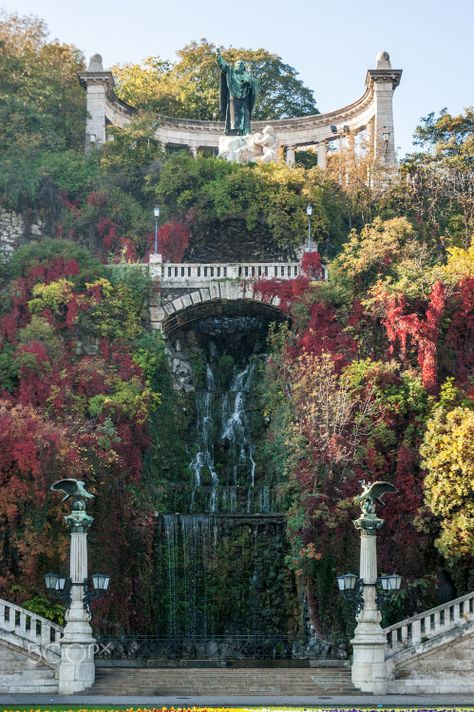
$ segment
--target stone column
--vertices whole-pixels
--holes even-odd
[[[61,652],[61,659],[59,667],[59,694],[72,694],[84,691],[94,683],[95,677],[94,652],[95,648],[95,641],[90,624],[90,615],[84,604],[84,582],[88,576],[87,547],[87,533],[94,519],[86,514],[84,500],[75,497],[71,514],[65,517],[65,522],[71,533],[70,558],[71,598],[70,604],[66,612],[66,625],[64,629],[64,635],[60,642]]]
[[[288,167],[294,167],[295,165],[295,147],[293,146],[287,146],[286,151],[286,163]]]
[[[388,166],[397,166],[395,147],[393,111],[393,94],[400,81],[402,70],[392,70],[389,54],[381,51],[377,56],[377,69],[368,71],[368,81],[373,81],[374,99],[374,116],[375,120],[374,131],[374,159],[384,163]]]
[[[82,85],[86,88],[87,96],[87,111],[85,145],[86,152],[91,150],[96,146],[102,145],[106,140],[106,118],[107,92],[113,90],[114,84],[112,73],[103,70],[102,58],[100,54],[92,55],[87,71],[79,73],[79,78]],[[91,141],[91,136],[95,136],[95,141]]]
[[[317,144],[317,165],[322,169],[326,169],[327,165],[327,148],[326,143],[323,141]]]
[[[377,564],[376,533],[384,521],[376,516],[373,506],[365,506],[362,516],[354,521],[354,525],[360,532],[361,537],[360,560],[360,577],[363,581],[363,606],[359,616],[352,643],[353,648],[352,681],[355,686],[366,692],[371,692],[375,694],[384,694],[387,689],[387,679],[388,675],[385,660],[386,638],[381,627],[381,614],[378,608],[376,598]]]

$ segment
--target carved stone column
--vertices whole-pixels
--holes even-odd
[[[323,141],[317,144],[317,165],[322,169],[326,169],[327,165],[327,148],[326,143]]]
[[[60,642],[61,650],[61,659],[59,667],[59,694],[71,694],[84,691],[94,683],[95,677],[95,668],[94,661],[95,641],[90,624],[90,615],[84,605],[84,582],[88,576],[87,533],[94,519],[86,513],[84,500],[75,497],[71,514],[65,517],[65,522],[71,533],[70,552],[70,569],[71,601],[66,613],[66,625],[64,629],[64,635]]]
[[[87,111],[85,145],[86,152],[105,143],[106,139],[106,118],[107,96],[108,92],[113,92],[114,82],[112,73],[103,70],[102,58],[100,54],[92,55],[87,71],[78,73],[81,85],[86,88],[87,104]]]
[[[393,109],[393,94],[400,81],[402,70],[392,69],[388,52],[380,52],[377,56],[377,69],[369,70],[366,81],[368,85],[372,85],[374,96],[374,158],[388,166],[397,166],[395,147]]]
[[[376,532],[382,525],[384,520],[378,518],[372,506],[366,505],[360,518],[354,521],[354,525],[360,532],[361,539],[360,558],[360,577],[363,581],[363,606],[358,616],[358,620],[353,639],[351,643],[353,647],[352,680],[354,685],[364,691],[376,694],[385,694],[387,687],[387,669],[385,661],[386,638],[381,627],[381,614],[378,608],[376,597],[377,563]]]
[[[295,165],[295,147],[293,146],[287,146],[286,151],[286,163],[288,167],[294,167]]]

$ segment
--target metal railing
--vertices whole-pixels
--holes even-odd
[[[174,637],[140,636],[124,636],[120,637],[96,636],[99,648],[95,658],[103,660],[199,660],[213,661],[242,660],[336,659],[343,660],[349,658],[349,648],[348,641],[344,639],[295,639],[283,636],[256,635]]]

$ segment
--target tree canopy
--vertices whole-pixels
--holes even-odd
[[[138,108],[152,109],[164,115],[203,120],[219,120],[219,70],[216,60],[216,45],[202,38],[199,42],[192,42],[177,52],[178,62],[171,63],[159,57],[149,57],[139,64],[117,65],[112,68],[117,80],[117,93],[121,99]],[[297,77],[298,72],[278,56],[264,49],[252,50],[232,47],[222,51],[225,60],[232,62],[239,58],[245,61],[259,81],[260,90],[253,116],[254,120],[279,119],[314,114],[318,112],[312,90],[308,89]]]

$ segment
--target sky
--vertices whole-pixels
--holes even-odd
[[[102,53],[105,69],[116,63],[135,63],[149,56],[159,56],[171,60],[175,59],[175,52],[189,42],[204,37],[218,45],[256,49],[262,47],[277,54],[299,72],[299,78],[314,91],[320,112],[335,110],[354,101],[363,94],[366,70],[374,67],[378,50],[388,50],[394,68],[403,70],[401,83],[394,95],[395,141],[400,157],[413,150],[411,141],[413,132],[421,117],[446,107],[450,113],[460,113],[464,107],[474,105],[474,0],[336,0],[239,0],[231,3],[224,0],[138,0],[120,3],[115,0],[84,0],[72,3],[67,0],[0,0],[0,7],[10,13],[38,16],[46,21],[52,38],[77,45],[88,59],[94,53]]]

